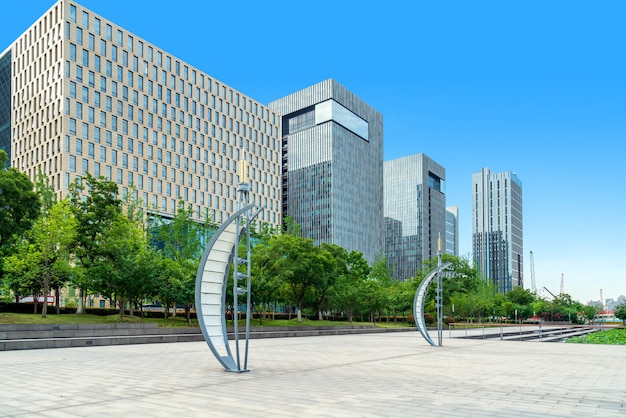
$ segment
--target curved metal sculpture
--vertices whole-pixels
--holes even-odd
[[[225,308],[226,291],[230,269],[241,235],[239,218],[245,214],[247,222],[256,217],[263,209],[258,207],[250,217],[248,212],[253,212],[255,205],[248,205],[236,212],[221,225],[210,240],[201,258],[196,280],[195,295],[196,309],[199,326],[208,345],[218,361],[224,366],[227,371],[239,372],[243,371],[240,364],[238,346],[235,360],[230,349],[226,327]],[[247,359],[247,342],[246,344],[246,361]],[[238,340],[238,334],[234,337]]]
[[[443,271],[453,263],[448,262],[444,264],[439,265],[428,274],[422,281],[418,287],[414,300],[413,308],[414,318],[418,329],[420,333],[427,342],[433,346],[437,346],[430,337],[425,323],[424,314],[424,308],[426,292],[429,286],[439,273]]]

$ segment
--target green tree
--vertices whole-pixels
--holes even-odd
[[[154,242],[162,251],[163,255],[171,261],[165,264],[164,270],[161,276],[161,288],[160,295],[167,306],[173,305],[173,316],[175,316],[177,304],[183,304],[188,321],[190,321],[190,311],[195,299],[195,280],[203,248],[203,242],[215,226],[207,219],[204,224],[193,220],[193,211],[181,200],[173,218],[168,220],[162,219],[157,219],[151,231]]]
[[[273,237],[269,241],[266,255],[267,259],[263,263],[268,275],[274,276],[284,284],[290,298],[297,310],[297,321],[302,322],[302,306],[305,299],[318,281],[318,269],[320,265],[321,249],[315,245],[311,239],[304,239],[298,236],[284,233]]]
[[[108,278],[98,276],[102,274],[107,274],[107,264],[110,268],[111,259],[107,250],[106,239],[110,237],[110,232],[115,222],[121,214],[121,202],[118,198],[118,189],[117,184],[102,177],[96,178],[88,173],[84,177],[75,179],[70,185],[70,207],[77,222],[75,239],[72,245],[78,264],[84,271],[74,275],[74,281],[81,293],[77,313],[84,313],[84,302],[86,294],[93,288],[96,281],[104,282]]]
[[[334,285],[338,277],[346,273],[347,252],[344,248],[335,244],[321,243],[320,250],[315,262],[318,264],[317,271],[317,281],[312,289],[313,297],[319,320],[323,320],[323,307],[327,300],[327,294],[329,289]]]
[[[369,275],[368,286],[370,294],[369,305],[371,320],[374,320],[376,311],[380,317],[382,314],[382,310],[386,310],[388,314],[392,306],[391,289],[393,286],[393,282],[386,257],[381,255],[377,257],[372,267]]]
[[[131,317],[134,315],[133,302],[137,303],[148,294],[155,294],[154,282],[159,270],[159,264],[155,249],[149,246],[145,232],[140,223],[130,219],[124,214],[120,213],[107,232],[103,244],[103,251],[107,254],[106,258],[96,263],[94,270],[98,272],[94,286],[94,290],[117,302],[119,307],[120,318],[123,318],[126,304],[128,303]]]
[[[70,262],[70,254],[69,247],[74,238],[75,232],[75,221],[71,213],[67,200],[62,200],[51,207],[49,211],[37,220],[19,247],[19,252],[6,259],[6,269],[11,272],[11,288],[19,295],[29,292],[35,297],[42,295],[44,301],[42,309],[42,318],[47,317],[47,300],[52,287],[57,288],[61,287],[70,279],[72,268]]]
[[[615,310],[615,317],[622,320],[624,323],[625,325],[626,323],[626,304],[621,304],[617,306]]]
[[[251,261],[251,276],[252,298],[255,308],[260,314],[260,325],[270,304],[280,301],[280,288],[285,284],[281,282],[280,277],[274,275],[271,271],[271,267],[269,253],[269,241],[273,234],[269,233],[265,233],[260,235],[258,243],[252,248]]]
[[[528,305],[532,303],[537,298],[531,291],[524,288],[520,286],[514,288],[506,294],[506,299],[515,304],[520,305]]]
[[[330,290],[329,298],[332,305],[346,314],[350,323],[352,323],[355,313],[360,309],[363,304],[365,287],[365,283],[370,272],[370,268],[360,252],[352,251],[347,256],[346,270],[344,274],[340,275]]]
[[[38,194],[35,192],[33,184],[26,174],[20,172],[14,167],[5,168],[8,157],[5,151],[0,149],[0,248],[12,243],[19,241],[25,232],[29,230],[40,214],[40,202]]]

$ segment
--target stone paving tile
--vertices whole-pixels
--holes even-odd
[[[626,350],[620,347],[444,338],[444,347],[430,347],[415,333],[379,334],[250,340],[249,373],[226,373],[213,357],[204,342],[126,346],[93,347],[4,352],[0,356],[2,387],[0,394],[0,417],[139,416],[231,417],[236,416],[260,417],[271,416],[353,417],[408,416],[438,417],[493,416],[545,417],[588,416],[611,417],[626,416]]]

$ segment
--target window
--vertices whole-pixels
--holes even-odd
[[[82,124],[82,136],[84,139],[88,139],[89,136],[88,135],[89,131],[88,124],[84,122]]]
[[[87,29],[89,29],[89,15],[87,12],[83,11],[82,14],[82,25]]]
[[[83,39],[83,32],[81,28],[76,28],[76,40],[77,44],[82,45]]]
[[[71,172],[75,172],[76,170],[76,157],[74,156],[70,156],[70,161],[69,159],[70,165],[70,170]]]
[[[75,148],[75,153],[80,156],[81,154],[82,156],[82,140],[78,139],[76,139]]]
[[[70,21],[74,23],[76,23],[76,6],[74,5],[70,5]]]
[[[71,43],[70,46],[70,60],[72,61],[76,61],[76,45]]]
[[[89,67],[89,54],[88,50],[83,50],[82,53],[82,64],[87,67],[88,65]]]
[[[76,98],[76,83],[70,81],[70,97],[72,98]]]
[[[70,123],[69,127],[70,131],[70,134],[75,135],[76,133],[76,120],[72,118],[70,118]]]
[[[100,19],[96,18],[94,18],[94,30],[96,34],[96,35],[100,35],[101,28],[101,24]]]
[[[95,49],[95,38],[93,34],[89,34],[88,37],[88,46],[89,50],[94,51]]]
[[[107,24],[106,25],[105,32],[107,41],[112,39],[112,29],[111,25]]]

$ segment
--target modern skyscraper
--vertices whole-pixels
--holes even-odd
[[[445,251],[447,253],[459,257],[459,235],[458,206],[451,206],[446,208],[446,228]]]
[[[385,253],[388,258],[388,264],[394,278],[404,280],[415,275],[416,271],[421,269],[424,261],[437,256],[439,238],[445,239],[446,231],[445,169],[437,163],[424,154],[420,153],[384,162],[384,211],[386,231],[385,236]]]
[[[472,207],[473,255],[474,262],[485,279],[491,281],[496,285],[499,292],[506,293],[514,287],[523,285],[523,230],[522,207],[522,183],[513,172],[492,173],[488,168],[483,168],[481,172],[472,174],[472,187],[473,203]]]
[[[283,215],[292,217],[301,227],[303,236],[312,238],[316,243],[326,242],[339,245],[349,250],[361,251],[371,264],[383,249],[383,213],[381,205],[383,198],[382,168],[383,162],[383,122],[382,115],[335,80],[329,79],[269,103],[269,108],[282,116],[283,178]]]
[[[59,196],[66,196],[70,182],[88,172],[116,182],[123,194],[132,192],[147,209],[167,216],[175,211],[179,199],[183,199],[200,219],[206,213],[219,224],[236,210],[236,162],[244,157],[248,162],[251,186],[250,202],[266,207],[259,221],[279,226],[281,218],[280,162],[281,158],[280,119],[276,112],[73,1],[59,0],[0,55],[0,147],[9,151],[10,164],[34,179],[39,169],[48,176]]]

